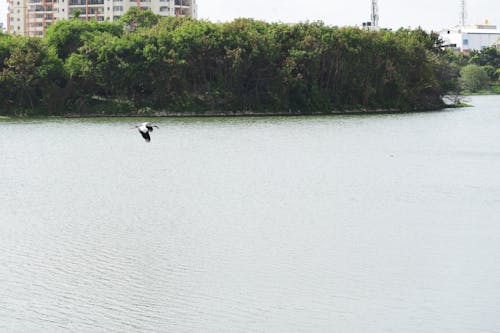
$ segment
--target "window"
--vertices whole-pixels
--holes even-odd
[[[159,8],[160,12],[168,12],[169,11],[169,7],[167,7],[163,6]]]
[[[113,11],[123,11],[123,6],[113,6]]]
[[[463,45],[468,45],[468,39],[463,39],[463,43],[462,41]]]
[[[89,7],[87,13],[90,14],[95,15],[93,14],[98,14],[102,11],[101,10],[100,8],[94,8],[90,7],[90,9]]]

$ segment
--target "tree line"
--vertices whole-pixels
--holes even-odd
[[[331,27],[318,22],[294,24],[270,23],[248,19],[238,19],[224,24],[178,17],[162,17],[133,8],[116,22],[83,21],[77,18],[55,22],[41,39],[0,34],[0,113],[10,115],[112,114],[128,115],[155,111],[201,113],[217,112],[226,113],[250,112],[267,113],[309,113],[345,110],[366,110],[385,109],[407,111],[439,108],[443,106],[442,96],[458,86],[456,63],[442,47],[438,35],[421,30],[369,31],[351,27]]]
[[[456,87],[458,91],[462,93],[489,92],[500,93],[500,49],[496,46],[485,47],[481,50],[473,50],[468,54],[454,52],[448,51],[447,56],[453,70],[458,73],[458,83]]]

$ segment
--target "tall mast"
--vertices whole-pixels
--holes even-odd
[[[460,21],[460,26],[465,26],[466,22],[467,13],[466,12],[466,7],[465,0],[461,0]]]
[[[377,28],[378,26],[378,19],[379,21],[378,7],[377,0],[372,0],[371,9],[371,26]],[[461,0],[463,1],[465,0]]]

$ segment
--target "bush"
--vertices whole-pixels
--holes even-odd
[[[460,74],[460,82],[463,89],[471,92],[475,92],[479,90],[487,88],[489,84],[489,79],[487,71],[483,67],[473,64],[469,64],[461,69]]]

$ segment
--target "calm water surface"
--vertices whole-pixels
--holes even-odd
[[[0,332],[500,332],[500,96],[472,97],[475,107],[441,112],[394,115],[272,118],[160,119],[148,145],[131,126],[143,119],[115,119],[13,120],[0,122]]]

